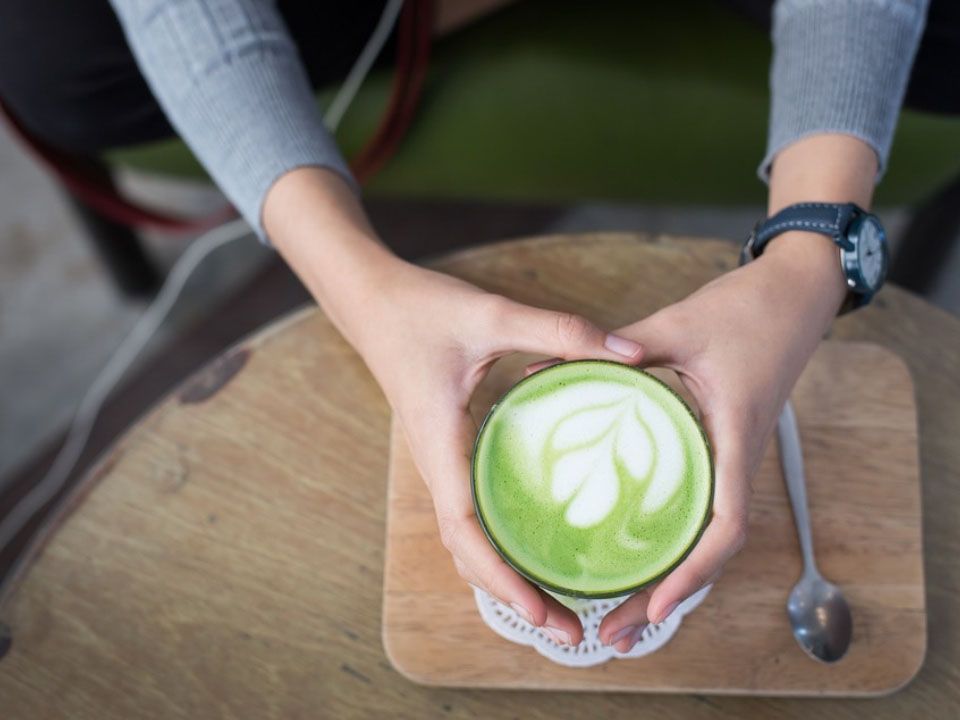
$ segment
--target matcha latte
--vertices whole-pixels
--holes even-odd
[[[517,571],[546,589],[574,597],[612,597],[629,593],[661,577],[679,563],[696,542],[710,514],[713,489],[712,463],[709,448],[699,423],[684,402],[662,382],[637,368],[605,361],[576,361],[559,364],[530,375],[507,392],[487,415],[476,441],[473,462],[473,493],[480,524],[498,551]]]

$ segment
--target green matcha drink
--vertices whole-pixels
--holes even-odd
[[[713,490],[711,454],[702,429],[686,404],[661,381],[636,368],[605,361],[574,361],[560,364],[533,374],[516,384],[490,411],[478,435],[473,458],[473,490],[477,513],[486,534],[503,557],[520,573],[548,590],[574,597],[613,597],[631,592],[659,578],[677,565],[695,544],[709,516]]]

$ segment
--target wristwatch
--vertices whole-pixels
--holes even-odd
[[[757,224],[742,248],[740,260],[742,264],[759,257],[772,239],[787,231],[798,230],[824,234],[839,247],[839,261],[849,290],[847,299],[841,309],[841,313],[867,304],[882,285],[887,273],[889,254],[885,230],[878,218],[852,203],[839,204],[823,203],[800,203],[788,207]]]

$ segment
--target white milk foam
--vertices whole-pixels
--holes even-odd
[[[563,517],[572,527],[585,528],[602,523],[616,506],[621,492],[621,482],[647,482],[639,511],[653,514],[667,503],[682,484],[685,462],[682,436],[668,413],[648,398],[643,390],[618,383],[596,380],[577,383],[514,407],[508,424],[519,432],[518,443],[527,472],[523,476],[538,497],[546,489],[556,503],[568,503]],[[555,459],[551,462],[542,462],[546,455]]]

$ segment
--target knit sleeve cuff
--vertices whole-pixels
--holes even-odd
[[[772,34],[774,54],[770,77],[771,89],[771,110],[767,152],[759,168],[758,175],[767,183],[773,158],[785,147],[807,136],[823,133],[847,134],[861,139],[873,149],[878,159],[878,181],[885,170],[896,123],[924,23],[927,0],[780,0],[775,7]]]
[[[187,108],[174,116],[183,116],[181,134],[209,171],[219,186],[263,241],[269,242],[262,221],[263,205],[270,187],[284,174],[297,168],[312,166],[326,168],[340,174],[357,193],[359,188],[332,137],[323,124],[315,99],[298,60],[294,57],[275,57],[265,62],[262,58],[223,68],[201,90],[192,92],[185,100]],[[202,127],[209,130],[197,132]]]

